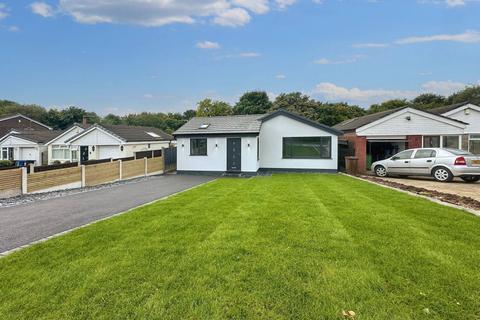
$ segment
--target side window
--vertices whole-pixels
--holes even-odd
[[[410,159],[413,153],[413,150],[408,150],[401,152],[397,154],[392,158],[394,159],[402,160],[405,159]]]
[[[417,151],[414,157],[416,159],[427,158],[431,158],[436,157],[436,152],[435,150],[427,149],[422,149]]]

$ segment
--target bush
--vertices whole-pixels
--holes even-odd
[[[61,164],[61,161],[57,160],[56,160],[52,162],[54,163],[52,164],[56,165]]]
[[[0,160],[0,167],[9,167],[14,165],[14,162],[9,160]]]

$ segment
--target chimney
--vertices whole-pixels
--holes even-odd
[[[83,126],[87,126],[87,121],[88,123],[87,116],[85,115],[83,115],[82,120],[82,124]]]

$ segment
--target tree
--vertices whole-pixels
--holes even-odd
[[[332,126],[346,120],[365,115],[366,111],[362,108],[358,106],[352,106],[345,103],[331,103],[325,104],[319,103],[316,109],[316,115],[314,120],[327,125]]]
[[[449,96],[447,100],[448,104],[453,104],[465,102],[467,101],[471,103],[476,105],[480,105],[480,85],[476,85],[478,86],[470,86],[460,91]]]
[[[101,122],[102,124],[111,125],[119,125],[123,123],[122,119],[121,117],[110,113],[103,118]]]
[[[405,99],[391,99],[393,100],[388,100],[379,104],[375,104],[371,105],[369,109],[367,111],[369,114],[384,111],[390,110],[398,108],[407,106],[409,104],[407,100]]]
[[[189,110],[184,111],[183,114],[183,119],[185,120],[189,120],[194,117],[195,117],[197,113],[196,110],[189,109]]]
[[[444,106],[446,103],[446,98],[440,95],[430,93],[426,93],[418,96],[411,101],[411,102],[415,107],[419,109],[426,110],[438,107]]]
[[[234,114],[262,114],[266,113],[271,109],[273,105],[268,96],[266,92],[262,91],[253,91],[251,92],[247,92],[242,95],[237,103],[233,109]]]
[[[228,103],[221,101],[212,101],[211,99],[207,98],[197,103],[197,116],[203,117],[218,116],[231,115],[233,112],[232,107]]]
[[[273,104],[272,110],[283,109],[290,111],[295,112],[304,116],[308,118],[315,118],[315,109],[318,105],[318,102],[310,98],[310,97],[299,92],[293,92],[287,94],[283,93],[277,96]]]

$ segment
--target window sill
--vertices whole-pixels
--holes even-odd
[[[207,154],[203,155],[196,155],[190,154],[190,156],[197,157],[201,157],[201,156],[205,157],[209,156]]]

